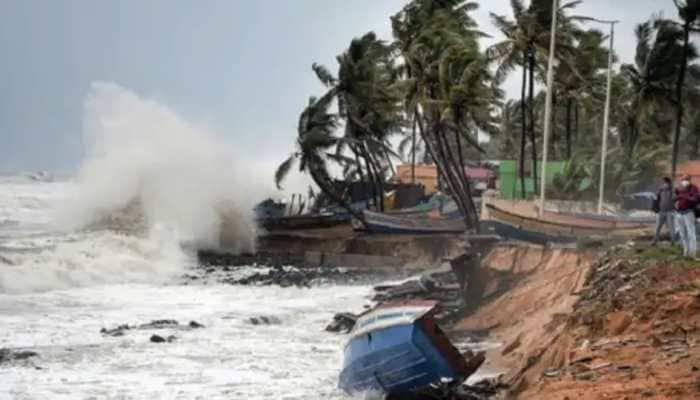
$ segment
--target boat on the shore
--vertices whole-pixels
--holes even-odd
[[[521,215],[506,211],[488,203],[487,207],[491,219],[511,226],[516,229],[564,239],[575,240],[581,238],[629,238],[646,236],[652,233],[653,226],[645,223],[616,221],[586,218],[577,216],[550,212],[544,212],[544,218],[538,218]]]
[[[610,215],[579,212],[561,212],[545,211],[545,216],[552,215],[556,217],[565,216],[591,221],[602,221],[610,223],[616,228],[634,227],[642,225],[654,225],[656,222],[656,217],[654,214],[643,216]]]
[[[357,321],[344,350],[344,363],[339,378],[339,388],[350,394],[373,392],[387,394],[412,393],[436,384],[448,381],[457,386],[477,370],[483,361],[483,355],[478,355],[467,361],[452,344],[434,320],[437,302],[412,300],[381,305],[361,316]]]
[[[350,214],[315,214],[313,215],[305,215],[265,218],[258,219],[258,224],[269,231],[290,230],[313,229],[329,228],[350,222]]]
[[[431,234],[454,233],[463,233],[466,229],[464,222],[461,218],[433,218],[425,214],[406,215],[381,213],[364,210],[363,213],[365,220],[363,224],[353,219],[353,229],[377,233],[402,234]]]

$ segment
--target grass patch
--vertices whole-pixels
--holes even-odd
[[[640,262],[646,265],[653,264],[658,264],[686,268],[695,268],[700,267],[700,262],[691,258],[683,257],[681,246],[661,246],[637,245],[630,249],[626,250],[623,256],[635,261]]]

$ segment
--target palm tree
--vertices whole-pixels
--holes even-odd
[[[328,171],[328,161],[339,141],[332,133],[338,128],[338,116],[328,112],[333,100],[333,92],[331,91],[319,99],[311,97],[307,106],[300,115],[297,130],[298,136],[296,142],[297,150],[278,166],[274,177],[277,187],[281,189],[281,185],[296,162],[299,164],[299,171],[309,174],[315,183],[326,196],[347,210],[361,221],[365,220],[361,214],[352,209],[342,194],[338,192]]]
[[[519,150],[518,139],[518,135],[521,130],[520,111],[523,106],[519,101],[511,100],[507,100],[501,107],[499,115],[499,127],[498,132],[490,136],[488,155],[493,158],[517,158],[518,148]]]
[[[675,178],[677,168],[680,136],[684,114],[683,94],[686,75],[689,59],[691,55],[690,36],[690,32],[697,32],[697,25],[700,14],[700,0],[687,0],[683,1],[677,0],[673,1],[678,10],[680,18],[682,22],[683,41],[682,54],[675,91],[675,98],[676,114],[674,135],[673,139],[672,162],[672,177]]]
[[[348,49],[336,58],[339,66],[337,79],[324,67],[314,63],[313,68],[320,80],[330,89],[337,100],[339,116],[344,120],[345,131],[344,140],[339,142],[336,153],[336,157],[342,157],[347,148],[354,154],[354,165],[362,181],[366,175],[372,187],[372,193],[380,210],[383,211],[383,188],[387,170],[394,167],[390,157],[398,157],[389,144],[389,138],[400,131],[404,124],[401,112],[400,96],[397,87],[397,77],[391,55],[391,48],[377,38],[372,31],[359,38],[353,39]]]
[[[521,139],[520,166],[521,189],[524,197],[525,193],[525,151],[528,132],[531,145],[533,180],[537,191],[537,153],[535,123],[535,73],[538,68],[538,59],[544,60],[549,50],[550,30],[553,3],[549,0],[532,0],[527,9],[522,0],[510,0],[514,19],[510,21],[506,16],[490,13],[492,21],[505,37],[504,40],[490,47],[487,51],[488,58],[498,63],[495,76],[497,84],[502,82],[508,74],[519,65],[522,69],[521,104],[527,104],[527,108],[522,108],[521,113],[522,134]],[[557,32],[557,52],[562,53],[571,52],[572,37],[577,30],[574,21],[581,18],[567,15],[567,11],[576,7],[582,1],[576,0],[560,5]]]
[[[583,97],[592,96],[597,100],[602,101],[604,94],[605,79],[600,73],[601,69],[607,68],[608,50],[604,48],[605,35],[597,30],[578,31],[575,36],[576,40],[572,54],[567,55],[568,59],[558,65],[555,70],[555,81],[557,85],[557,92],[559,100],[564,102],[565,110],[564,128],[565,132],[565,153],[566,159],[571,159],[573,154],[574,131],[578,128],[577,124],[573,124],[578,108],[578,103]]]
[[[397,45],[404,61],[407,79],[406,109],[414,115],[420,134],[443,179],[455,200],[469,228],[478,228],[478,215],[473,202],[470,183],[464,169],[465,161],[463,148],[465,144],[482,152],[476,137],[477,130],[495,131],[492,106],[499,93],[491,87],[487,61],[479,52],[477,39],[479,35],[476,23],[468,14],[476,7],[475,3],[459,1],[443,1],[414,0],[392,19]]]
[[[621,71],[628,81],[630,86],[630,110],[628,126],[630,130],[626,147],[629,154],[634,153],[635,147],[642,136],[647,133],[652,134],[657,133],[658,139],[664,142],[669,142],[668,137],[663,130],[649,128],[663,116],[663,111],[667,110],[674,105],[674,81],[680,70],[680,61],[683,57],[684,51],[681,41],[683,33],[677,26],[667,21],[653,19],[637,26],[635,32],[637,39],[637,46],[634,64],[626,64],[622,66]],[[694,53],[689,56],[694,57]]]

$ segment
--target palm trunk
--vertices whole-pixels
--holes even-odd
[[[476,230],[476,233],[479,233],[479,215],[474,204],[471,192],[471,183],[466,173],[465,168],[465,164],[463,154],[461,136],[459,132],[455,130],[457,145],[461,176],[463,181],[463,185],[467,196],[466,199],[466,205],[471,213],[472,223]]]
[[[417,116],[414,115],[412,131],[412,148],[411,171],[411,183],[415,185],[415,178],[416,156],[416,134]]]
[[[330,182],[326,172],[324,172],[312,167],[313,168],[309,168],[311,178],[314,182],[321,190],[325,194],[333,201],[348,211],[352,216],[360,221],[364,226],[365,224],[364,215],[352,209],[349,203],[340,195],[336,192],[334,187]]]
[[[579,134],[578,136],[580,126],[579,125],[579,106],[577,102],[575,102],[574,107],[574,140],[578,141],[579,137]]]
[[[363,195],[365,202],[366,208],[369,209],[370,205],[367,187],[367,182],[364,175],[362,165],[359,156],[358,151],[354,147],[350,147],[354,154],[358,172],[362,186]]]
[[[379,199],[378,187],[379,187],[377,171],[375,170],[373,161],[370,156],[364,144],[360,144],[362,152],[371,182],[371,192],[375,209],[375,211],[381,211],[381,202]]]
[[[463,188],[458,177],[458,172],[454,170],[456,162],[452,157],[448,147],[444,141],[445,139],[442,125],[437,121],[432,129],[435,135],[439,153],[445,166],[445,179],[450,189],[452,196],[458,205],[463,216],[464,217],[467,228],[471,228],[471,216],[464,198],[463,192]]]
[[[572,107],[573,99],[569,98],[567,101],[566,110],[566,156],[567,160],[570,160],[572,156],[572,134],[571,130],[572,130],[571,124],[572,120]]]
[[[551,113],[552,111],[551,120],[551,139],[549,145],[549,150],[553,160],[557,160],[558,150],[557,142],[559,141],[559,137],[557,135],[557,97],[555,91],[553,91],[552,96],[552,106]]]
[[[529,60],[529,97],[530,127],[531,153],[532,161],[532,172],[534,193],[538,193],[537,160],[537,149],[535,129],[535,120],[534,87],[534,79],[535,59],[534,48],[531,48],[528,54]]]
[[[370,151],[369,155],[371,159],[374,170],[375,177],[377,184],[379,207],[380,211],[383,212],[385,211],[384,186],[384,175],[382,171],[381,165],[375,156]]]
[[[527,77],[527,67],[524,60],[523,63],[523,74],[522,79],[521,100],[520,104],[521,110],[521,139],[520,148],[519,171],[521,186],[521,195],[524,199],[526,195],[525,172],[525,160],[526,148],[527,128],[526,99]]]
[[[684,27],[683,59],[681,63],[676,89],[676,113],[675,130],[673,143],[672,164],[672,179],[675,179],[677,170],[680,137],[682,126],[684,113],[683,96],[683,88],[687,66],[688,58],[690,22],[685,22]]]

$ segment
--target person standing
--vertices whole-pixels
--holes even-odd
[[[655,235],[652,245],[656,245],[660,239],[660,234],[664,224],[667,227],[672,245],[675,241],[674,219],[675,215],[675,195],[671,179],[668,177],[663,177],[662,184],[657,193],[654,201],[653,210],[657,215]]]
[[[695,258],[697,250],[696,223],[695,209],[698,203],[700,194],[699,189],[690,181],[690,176],[686,175],[682,177],[680,186],[676,191],[676,209],[679,216],[678,220],[679,224],[681,240],[683,248],[683,256]]]

